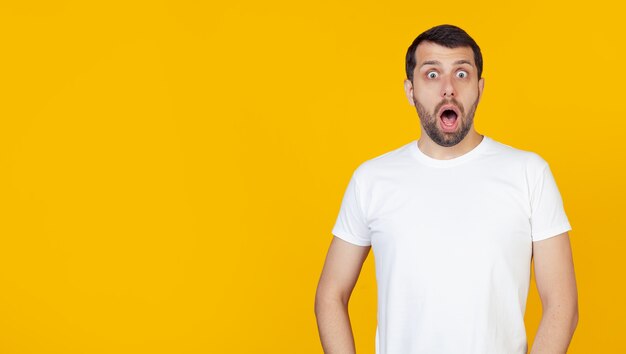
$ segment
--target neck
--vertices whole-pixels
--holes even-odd
[[[484,136],[479,134],[473,129],[471,129],[464,139],[456,145],[449,147],[444,147],[439,145],[430,139],[430,137],[422,131],[422,135],[418,141],[418,147],[423,153],[432,158],[442,160],[449,160],[461,156],[470,151],[480,144]]]

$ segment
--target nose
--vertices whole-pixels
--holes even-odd
[[[441,96],[444,98],[451,98],[455,96],[456,92],[453,84],[451,79],[447,78],[446,80],[443,80],[443,82],[441,90]]]

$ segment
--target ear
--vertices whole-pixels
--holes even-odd
[[[413,85],[411,81],[407,79],[405,80],[404,81],[404,88],[407,99],[408,99],[411,106],[415,106],[413,92]]]
[[[478,82],[479,94],[479,101],[482,96],[484,88],[484,84],[485,80],[483,76]]]

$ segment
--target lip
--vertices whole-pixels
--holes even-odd
[[[460,113],[459,109],[453,104],[446,104],[440,108],[437,114],[437,117],[441,119],[441,117],[442,113],[446,110],[450,110],[454,111],[457,115],[457,121],[460,116],[461,116]]]
[[[437,116],[439,121],[440,126],[443,132],[453,132],[457,129],[459,122],[460,118],[460,114],[459,110],[455,105],[451,104],[447,104],[447,105],[442,106],[439,111]],[[450,110],[454,111],[457,115],[457,118],[452,126],[446,126],[443,122],[443,121],[441,117],[442,113],[446,110]]]
[[[439,119],[439,123],[441,128],[443,132],[455,132],[457,128],[459,123],[459,119],[457,117],[457,119],[453,125],[451,126],[447,126],[444,124],[443,123],[442,119]]]

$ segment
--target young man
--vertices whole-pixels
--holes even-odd
[[[432,28],[418,36],[407,51],[405,91],[410,104],[416,107],[422,130],[420,139],[363,163],[355,170],[345,192],[316,294],[315,311],[324,353],[355,353],[348,311],[348,300],[371,247],[374,253],[378,291],[378,322],[376,337],[376,354],[448,353],[503,354],[527,353],[528,348],[524,322],[524,315],[530,279],[530,264],[533,257],[536,281],[543,307],[543,314],[531,353],[566,353],[578,320],[577,292],[568,233],[571,229],[560,194],[548,164],[538,154],[513,148],[476,132],[472,121],[484,87],[481,52],[473,39],[459,27],[444,25]]]

